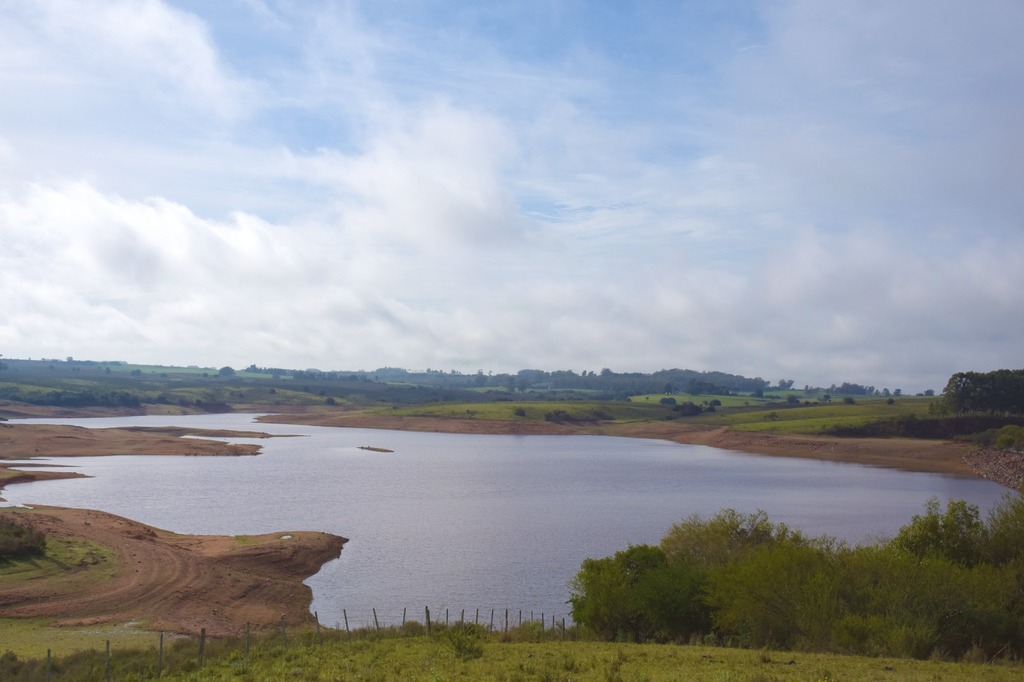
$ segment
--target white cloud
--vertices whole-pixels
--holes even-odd
[[[837,8],[800,0],[760,7],[760,19],[725,13],[678,45],[663,32],[710,16],[688,13],[637,21],[650,35],[598,23],[593,15],[566,4],[536,33],[531,11],[455,11],[454,6],[397,7],[385,18],[375,4],[240,2],[224,8],[145,1],[49,1],[0,7],[0,86],[9,95],[0,109],[0,284],[9,303],[0,326],[0,349],[5,355],[116,358],[166,362],[369,368],[382,365],[505,370],[527,367],[650,371],[676,365],[816,383],[851,381],[911,389],[939,388],[953,371],[1015,365],[1022,325],[1022,215],[1024,60],[1016,46],[1024,11],[1011,2],[975,7],[863,3]]]

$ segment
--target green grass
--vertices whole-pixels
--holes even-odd
[[[44,554],[40,557],[23,558],[0,562],[0,590],[12,587],[22,582],[46,579],[56,593],[84,583],[91,583],[109,579],[117,568],[112,552],[106,547],[87,541],[48,537]]]
[[[630,397],[629,402],[658,404],[662,398],[674,398],[678,404],[690,402],[700,405],[715,400],[721,401],[722,408],[741,407],[766,404],[773,401],[762,398],[757,398],[747,395],[701,395],[679,394],[645,394]]]
[[[154,640],[154,633],[140,629],[133,623],[96,625],[85,627],[51,627],[51,619],[39,618],[24,619],[0,618],[0,653],[7,651],[15,652],[20,658],[44,659],[47,650],[64,655],[79,651],[105,649],[105,641],[111,641],[112,645],[120,648],[131,647],[148,647]]]
[[[928,415],[928,406],[933,399],[897,399],[891,406],[885,399],[871,398],[862,400],[850,405],[839,402],[824,403],[808,406],[795,406],[779,405],[735,412],[721,411],[713,417],[714,423],[729,426],[737,430],[816,434],[837,425],[858,426],[883,420],[909,416],[924,417]],[[707,421],[710,415],[702,415],[697,419]]]
[[[432,636],[422,636],[422,625],[403,631],[417,636],[400,636],[396,629],[380,634],[362,631],[351,642],[343,632],[327,631],[322,644],[312,632],[291,636],[285,644],[279,636],[253,642],[248,654],[242,640],[208,641],[202,667],[198,660],[198,644],[194,638],[178,640],[166,646],[162,679],[194,682],[308,680],[567,680],[582,681],[649,680],[760,681],[872,680],[912,681],[950,680],[1017,680],[1024,671],[1018,663],[962,663],[682,645],[633,644],[584,641],[561,641],[536,627],[524,627],[506,635],[484,632],[482,628],[436,628]],[[112,678],[127,680],[155,679],[158,662],[157,635],[150,633],[148,643],[144,638],[112,644]],[[53,680],[84,679],[105,669],[105,633],[97,631],[96,653],[55,659]],[[12,680],[42,679],[39,662],[26,664],[16,673],[17,661],[0,659],[0,677]],[[63,656],[68,650],[54,639],[54,656]]]
[[[651,419],[661,420],[671,413],[667,407],[659,405],[645,405],[622,401],[501,401],[485,403],[435,403],[409,407],[378,409],[380,414],[399,416],[497,420],[545,420],[548,415],[562,413],[561,419],[567,421],[629,421]],[[516,410],[521,410],[523,415],[517,415]]]

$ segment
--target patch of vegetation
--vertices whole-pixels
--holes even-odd
[[[693,516],[673,526],[658,546],[637,545],[602,559],[587,559],[572,583],[572,618],[603,640],[667,642],[709,638],[746,647],[953,660],[1019,659],[1024,652],[1024,608],[1017,597],[1024,553],[1024,496],[1010,495],[994,508],[987,520],[981,520],[977,506],[951,500],[944,511],[935,499],[890,541],[850,548],[827,537],[809,538],[780,524],[773,524],[762,511],[747,516],[728,509],[707,520]]]
[[[11,515],[1,515],[0,520],[0,566],[7,562],[22,558],[42,555],[46,547],[46,539],[45,535],[22,522],[17,521]]]

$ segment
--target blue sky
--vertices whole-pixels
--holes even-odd
[[[544,369],[647,371],[673,367],[726,371],[811,385],[848,381],[913,391],[940,388],[954,371],[1020,367],[1024,316],[1024,50],[1024,6],[1017,2],[652,2],[297,2],[282,0],[166,1],[0,0],[0,294],[0,352],[9,357],[73,357],[184,364],[371,369],[385,365],[475,372]]]

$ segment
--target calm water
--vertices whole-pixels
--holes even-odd
[[[353,625],[372,624],[372,607],[385,624],[400,622],[403,606],[419,621],[426,605],[435,618],[449,608],[454,619],[463,608],[470,619],[479,608],[482,621],[506,608],[567,617],[568,582],[585,557],[607,556],[631,544],[657,542],[671,524],[695,512],[707,516],[727,506],[746,513],[762,508],[773,518],[813,535],[830,534],[854,543],[895,532],[932,497],[965,499],[987,511],[1008,489],[988,481],[806,460],[756,456],[662,441],[591,436],[484,436],[254,424],[250,414],[23,421],[74,424],[93,427],[169,424],[262,431],[300,436],[259,440],[264,453],[255,457],[113,457],[53,459],[94,478],[40,482],[9,487],[4,493],[10,504],[43,504],[99,509],[181,533],[240,534],[317,529],[351,538],[341,556],[308,581],[314,592],[314,607],[324,624],[339,625],[345,608]],[[392,454],[359,450],[361,445],[389,448]]]

